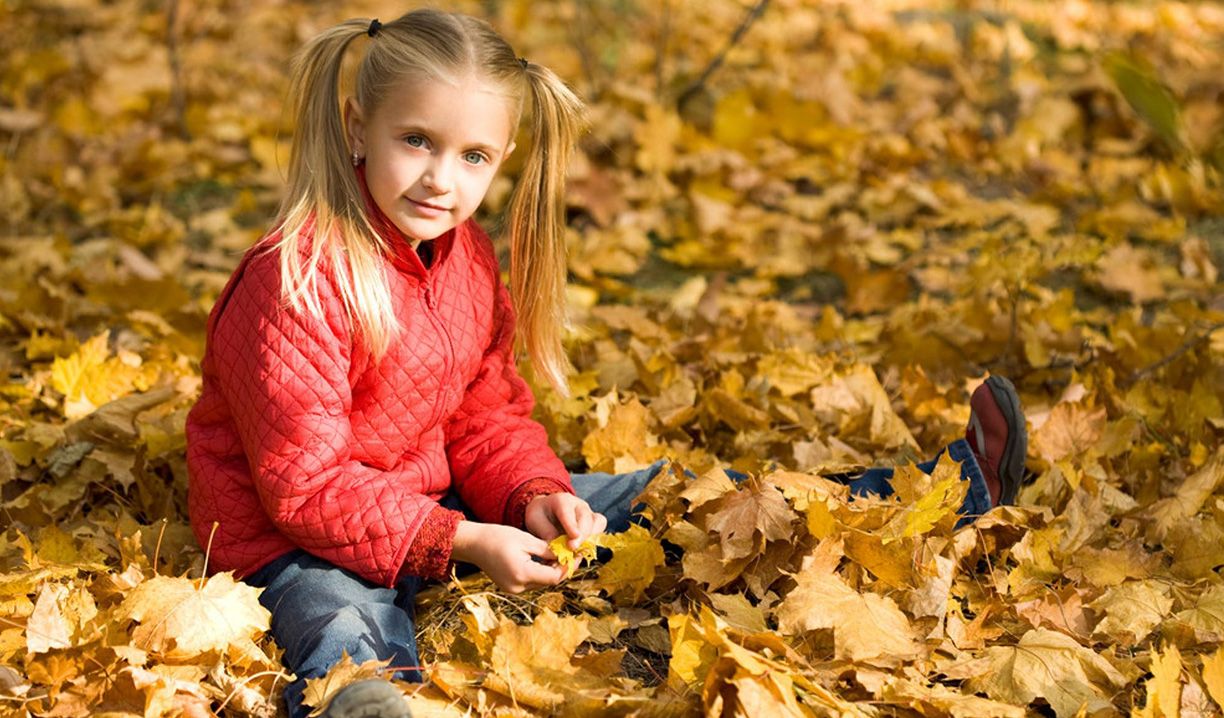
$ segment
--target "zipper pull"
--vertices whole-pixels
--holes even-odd
[[[429,283],[425,281],[424,286],[424,295],[426,304],[431,310],[436,308],[434,302],[434,297],[432,289]]]

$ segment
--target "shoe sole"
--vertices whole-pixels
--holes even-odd
[[[1027,431],[1019,397],[1012,382],[1005,377],[992,375],[985,382],[1002,413],[1008,426],[1008,436],[1000,463],[1000,505],[1014,505],[1016,496],[1024,474],[1025,459],[1027,450]]]
[[[403,694],[388,682],[382,680],[370,679],[353,684],[335,695],[320,718],[411,718],[411,712],[406,703]]]

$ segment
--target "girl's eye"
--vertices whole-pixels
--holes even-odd
[[[482,153],[473,151],[465,154],[464,159],[471,164],[476,165],[483,163],[486,159]]]
[[[425,142],[424,138],[422,136],[413,134],[415,135],[409,135],[404,138],[405,143],[413,147],[420,147],[424,146]]]

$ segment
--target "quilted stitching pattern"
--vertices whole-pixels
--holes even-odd
[[[386,221],[374,224],[395,249],[386,269],[403,330],[381,362],[374,362],[352,335],[335,287],[321,280],[319,293],[329,321],[319,321],[281,304],[278,258],[262,241],[245,256],[210,314],[203,370],[203,391],[187,420],[190,516],[198,541],[211,545],[210,570],[247,574],[297,546],[381,585],[392,585],[423,522],[452,485],[482,521],[500,521],[513,491],[532,478],[545,478],[571,490],[567,471],[549,447],[544,429],[530,418],[534,398],[513,366],[513,315],[508,293],[500,281],[491,243],[472,221],[435,240],[435,260],[429,271]]]

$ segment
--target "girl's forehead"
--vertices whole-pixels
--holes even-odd
[[[401,123],[426,125],[434,129],[477,131],[497,137],[485,137],[504,144],[512,134],[517,123],[517,102],[503,88],[477,76],[471,74],[442,79],[420,76],[406,76],[388,87],[375,112],[380,118],[393,124]]]

